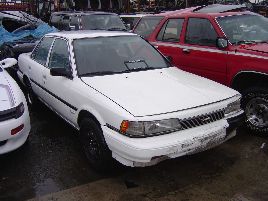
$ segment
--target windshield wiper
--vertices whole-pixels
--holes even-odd
[[[127,29],[118,27],[113,27],[106,30],[110,31],[127,31]]]
[[[143,67],[139,68],[136,68],[128,69],[121,72],[134,72],[143,71],[155,69],[156,68],[150,67],[141,68]]]
[[[119,72],[109,71],[101,71],[99,72],[92,72],[88,73],[80,74],[81,77],[92,76],[94,76],[107,75],[117,73]]]
[[[245,44],[252,44],[257,43],[257,41],[251,40],[243,40],[235,42],[236,45]]]

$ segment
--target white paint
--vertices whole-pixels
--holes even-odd
[[[73,126],[79,129],[77,122],[79,112],[83,110],[87,111],[94,115],[99,122],[103,131],[104,137],[108,146],[111,150],[115,159],[126,165],[133,166],[145,166],[154,164],[164,159],[178,157],[182,155],[189,154],[201,147],[199,146],[210,148],[209,141],[216,146],[229,138],[223,138],[225,135],[225,129],[229,126],[225,118],[205,125],[164,135],[145,138],[129,138],[107,127],[108,124],[117,129],[120,129],[120,125],[123,120],[137,121],[149,121],[174,118],[183,119],[209,113],[226,108],[228,104],[235,101],[241,97],[238,92],[217,83],[201,77],[182,71],[175,67],[128,73],[126,74],[119,74],[81,78],[77,77],[72,44],[71,42],[77,38],[85,38],[136,35],[131,33],[119,32],[93,31],[83,31],[81,32],[64,32],[49,34],[49,36],[54,36],[66,38],[69,42],[70,48],[69,48],[73,74],[73,79],[69,79],[64,77],[54,77],[50,75],[49,70],[31,59],[29,54],[23,54],[19,56],[19,67],[22,73],[18,73],[21,82],[24,75],[35,81],[31,83],[34,91],[41,100],[60,116]],[[46,83],[42,84],[43,74],[46,74]],[[51,93],[64,100],[67,104],[51,95]],[[183,144],[191,142],[189,146],[183,148]],[[240,115],[243,111],[241,110],[232,116]],[[164,156],[155,160],[150,159],[157,156]],[[215,143],[211,141],[214,137],[219,140]],[[47,89],[43,91],[42,87]],[[46,90],[50,90],[49,94]]]

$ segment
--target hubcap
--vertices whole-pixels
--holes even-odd
[[[268,102],[267,100],[263,98],[258,97],[250,100],[247,104],[245,110],[247,118],[247,122],[248,121],[252,124],[258,127],[264,127],[268,126]]]

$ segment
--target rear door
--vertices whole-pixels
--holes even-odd
[[[180,38],[184,22],[184,18],[171,18],[166,21],[162,26],[157,36],[156,37],[156,41],[151,43],[166,56],[170,58],[174,64],[180,65],[181,55],[182,48],[181,47],[180,42]]]
[[[45,67],[46,69],[47,63],[48,55],[52,44],[55,38],[51,37],[44,37],[39,43],[32,53],[31,55],[31,59],[27,65],[26,63],[26,68],[28,68],[28,72],[31,83],[31,86],[34,92],[42,99],[44,99],[46,95],[45,96],[45,91],[43,87],[44,82],[43,81],[43,71]]]
[[[182,49],[182,55],[180,61],[178,61],[178,65],[185,70],[193,73],[213,80],[226,85],[227,56],[227,51],[218,49],[216,46],[216,39],[219,37],[213,26],[210,20],[205,18],[188,18],[188,21]]]

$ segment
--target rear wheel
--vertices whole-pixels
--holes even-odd
[[[252,130],[253,131],[259,134],[268,135],[268,89],[264,87],[254,87],[256,88],[251,88],[245,91],[244,90],[242,101],[242,106],[245,111],[246,117],[246,126]]]
[[[80,125],[80,137],[83,148],[84,151],[86,156],[93,168],[99,171],[105,171],[110,169],[108,168],[111,168],[113,161],[111,152],[108,147],[103,136],[103,135],[102,131],[100,127],[95,121],[90,118],[85,118],[81,120]]]

